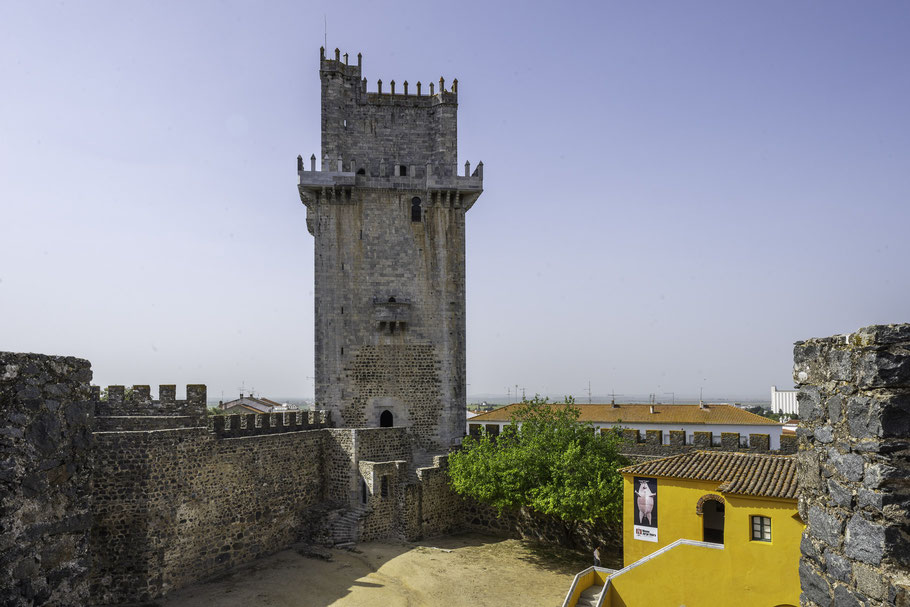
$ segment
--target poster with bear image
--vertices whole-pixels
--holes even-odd
[[[657,480],[652,478],[633,477],[633,499],[634,519],[633,538],[639,540],[653,542],[658,542],[658,517]]]

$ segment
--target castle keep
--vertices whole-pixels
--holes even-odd
[[[483,166],[480,162],[472,173],[466,161],[462,176],[457,165],[457,79],[448,90],[443,79],[428,85],[390,82],[386,92],[380,79],[377,92],[368,92],[358,53],[356,66],[336,48],[334,58],[320,57],[322,108],[320,170],[314,154],[307,165],[298,157],[299,191],[307,210],[306,226],[315,239],[315,366],[317,407],[330,411],[340,425],[348,427],[408,427],[415,453],[438,453],[458,444],[465,431],[465,214],[482,192]]]

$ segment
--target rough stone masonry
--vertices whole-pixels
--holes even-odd
[[[799,388],[799,451],[800,515],[808,524],[802,540],[800,571],[802,591],[801,604],[805,607],[910,606],[910,462],[910,324],[869,326],[851,334],[797,342],[794,352],[794,378]]]
[[[367,92],[366,79],[362,79],[360,54],[354,66],[336,48],[334,59],[320,55],[322,107],[321,171],[314,154],[308,165],[298,156],[299,193],[307,209],[307,228],[315,237],[315,353],[317,406],[330,410],[339,425],[347,427],[406,426],[411,429],[415,451],[423,462],[459,443],[465,429],[465,214],[482,192],[483,167],[481,162],[472,174],[466,162],[464,176],[458,176],[456,118],[458,94],[457,79],[448,88],[440,77],[439,86],[389,82],[386,91],[380,79],[377,92]]]

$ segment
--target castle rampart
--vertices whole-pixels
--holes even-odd
[[[90,556],[88,534],[91,525],[92,481],[91,436],[93,412],[89,387],[92,374],[88,361],[76,358],[0,352],[0,510],[0,603],[12,606],[41,604],[82,605],[89,601]]]
[[[794,351],[794,380],[798,384],[800,516],[808,525],[802,539],[800,571],[803,607],[910,605],[910,524],[907,511],[910,490],[910,324],[869,326],[851,334],[797,342]]]

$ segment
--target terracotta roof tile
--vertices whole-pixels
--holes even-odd
[[[717,490],[722,493],[791,499],[797,499],[796,462],[794,456],[747,453],[696,451],[645,462],[623,468],[620,473],[629,474],[721,482]]]
[[[651,405],[645,404],[576,404],[581,411],[580,421],[596,423],[629,423],[704,424],[749,425],[782,425],[777,422],[731,405],[723,404],[708,405],[703,409],[698,404],[686,405],[658,404],[653,406],[655,412],[651,413]],[[516,410],[522,404],[511,404],[475,417],[470,422],[509,421]],[[566,406],[561,404],[550,404],[551,408]]]

